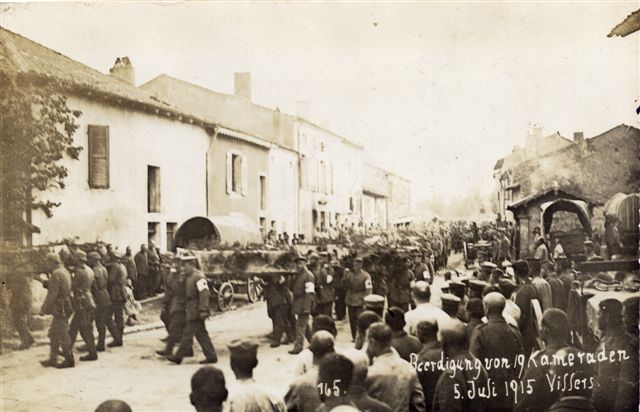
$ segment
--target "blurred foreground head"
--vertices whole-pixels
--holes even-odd
[[[106,400],[99,405],[95,411],[96,412],[133,412],[129,405],[125,402],[121,400]]]
[[[191,379],[191,390],[190,399],[191,403],[198,412],[218,411],[222,411],[222,405],[228,396],[224,374],[218,369],[212,366],[205,366],[197,370]]]

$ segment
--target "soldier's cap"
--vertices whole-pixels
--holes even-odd
[[[82,251],[83,250],[78,250],[75,254],[78,260],[82,261],[83,262],[87,262],[87,256],[86,252]]]
[[[481,268],[488,269],[492,269],[497,268],[497,265],[491,262],[484,262],[481,264]]]
[[[363,262],[363,261],[362,257],[357,257],[352,261],[357,262]]]
[[[61,262],[59,255],[53,252],[51,252],[46,255],[46,260],[50,262],[60,264]]]
[[[112,252],[112,254],[115,258],[120,259],[124,257],[124,253],[120,250],[116,248]]]
[[[449,290],[450,284],[449,282],[444,282],[441,287],[441,290]]]
[[[385,299],[383,296],[378,295],[374,294],[371,294],[364,297],[364,302],[366,307],[384,307]]]
[[[319,256],[321,257],[325,257],[329,256],[329,253],[326,251],[321,251],[320,253],[319,251]]]
[[[196,260],[196,256],[190,253],[186,252],[180,252],[179,254],[178,252],[177,258],[181,261],[187,261]]]
[[[88,258],[94,260],[100,261],[101,260],[101,256],[98,252],[94,251],[93,251],[88,254]]]
[[[620,316],[620,318],[622,314],[622,310],[623,304],[618,300],[613,298],[609,298],[604,300],[599,303],[599,310],[604,313],[608,313],[614,316]]]
[[[456,305],[460,304],[461,300],[460,298],[454,295],[449,293],[446,293],[441,296],[441,300],[443,305]]]
[[[469,288],[478,291],[482,291],[488,284],[487,282],[475,279],[473,279],[469,281]]]
[[[513,264],[513,268],[516,275],[521,276],[527,276],[529,271],[529,265],[527,261],[525,260],[518,260]]]
[[[253,358],[257,358],[258,343],[252,341],[243,339],[235,339],[229,343],[228,347],[230,352],[230,355],[234,357]]]
[[[498,286],[501,291],[508,291],[513,292],[514,289],[515,291],[516,286],[515,282],[508,278],[502,278],[498,280]]]
[[[464,283],[457,281],[450,281],[449,284],[449,288],[453,293],[453,291],[457,291],[459,293],[464,294],[465,288],[466,290],[466,286]]]

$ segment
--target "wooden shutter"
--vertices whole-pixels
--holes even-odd
[[[242,169],[241,184],[241,192],[244,197],[247,193],[248,189],[248,167],[247,163],[248,163],[247,159],[245,156],[241,156],[241,165]]]
[[[232,164],[232,153],[227,151],[226,156],[226,194],[230,194],[232,190],[233,171]]]
[[[109,126],[102,126],[88,125],[88,141],[89,151],[88,155],[89,163],[89,184],[90,188],[105,189],[109,188]]]

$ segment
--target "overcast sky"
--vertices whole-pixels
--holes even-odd
[[[144,3],[56,4],[41,3],[2,5],[1,25],[106,73],[118,56],[129,56],[135,66],[138,85],[164,73],[222,92],[233,93],[233,72],[252,72],[254,102],[295,114],[297,100],[311,100],[311,119],[365,145],[368,159],[412,179],[414,200],[425,199],[435,192],[448,199],[477,186],[485,193],[493,189],[492,170],[495,161],[524,140],[530,121],[539,124],[546,135],[558,131],[570,139],[576,130],[590,137],[623,123],[639,126],[635,111],[639,90],[639,32],[623,38],[606,38],[610,30],[638,6],[638,2],[600,3],[282,3]]]

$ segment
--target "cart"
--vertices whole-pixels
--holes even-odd
[[[245,250],[241,251],[227,250],[211,250],[205,251],[191,250],[197,259],[201,269],[207,278],[212,297],[220,311],[226,311],[232,306],[235,296],[239,294],[246,295],[248,300],[253,303],[263,299],[264,278],[274,276],[288,276],[296,273],[293,265],[294,259],[289,251],[275,250]]]

